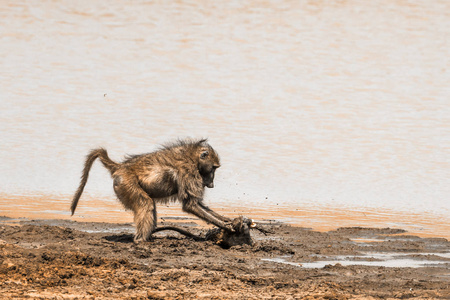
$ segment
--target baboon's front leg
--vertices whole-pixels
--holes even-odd
[[[183,205],[183,210],[187,212],[195,215],[201,219],[207,222],[215,225],[222,229],[233,232],[234,230],[232,226],[225,217],[221,216],[220,217],[216,217],[218,214],[214,212],[208,208],[201,204],[197,201],[191,201],[188,203]],[[220,220],[224,217],[225,219]]]
[[[213,216],[217,218],[222,221],[226,222],[230,222],[233,221],[229,218],[219,214],[214,211],[208,207],[203,204],[204,203],[199,203],[200,206],[206,211]]]

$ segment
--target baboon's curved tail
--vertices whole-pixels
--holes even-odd
[[[80,185],[77,190],[73,198],[71,206],[71,211],[73,215],[77,206],[80,197],[83,191],[88,179],[88,175],[93,163],[94,163],[95,159],[100,158],[100,160],[103,164],[112,174],[119,168],[119,164],[113,161],[109,158],[106,149],[100,148],[91,151],[87,156],[82,175]]]

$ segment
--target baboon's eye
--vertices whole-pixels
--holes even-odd
[[[201,153],[200,158],[204,159],[205,158],[208,156],[209,152],[207,151],[205,151]]]

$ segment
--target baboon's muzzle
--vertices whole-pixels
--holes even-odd
[[[208,188],[214,188],[214,183],[212,182],[206,185]]]

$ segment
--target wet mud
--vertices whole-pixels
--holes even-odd
[[[270,222],[257,224],[273,233],[267,235],[251,230],[252,245],[242,244],[225,249],[213,241],[194,240],[174,232],[167,231],[156,233],[153,241],[137,244],[133,243],[133,224],[86,223],[63,220],[13,220],[2,217],[0,224],[0,298],[41,299],[232,299],[450,299],[450,242],[442,238],[422,238],[410,235],[402,229],[378,228],[340,228],[334,231],[322,232]],[[179,226],[199,236],[205,236],[209,230],[187,221],[163,224]]]

